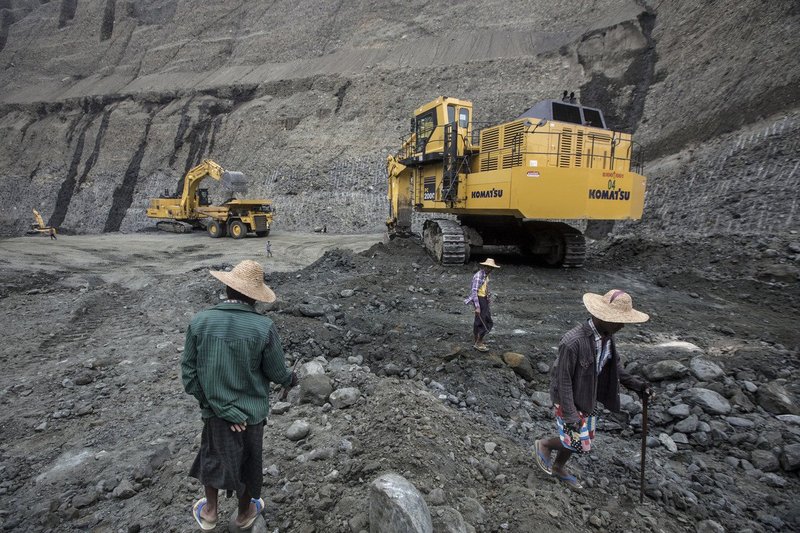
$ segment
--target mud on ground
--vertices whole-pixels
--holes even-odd
[[[5,341],[0,349],[4,371],[0,377],[0,517],[6,531],[192,531],[190,508],[202,489],[186,475],[199,443],[200,421],[193,399],[182,392],[178,371],[185,328],[192,314],[219,301],[220,285],[206,273],[249,256],[262,259],[279,302],[259,308],[277,322],[289,364],[299,360],[303,376],[322,370],[336,388],[357,387],[361,393],[355,405],[343,408],[299,402],[314,395],[294,389],[286,406],[275,392],[265,440],[266,523],[261,530],[320,532],[369,530],[368,484],[385,471],[401,473],[425,495],[437,531],[525,531],[597,529],[615,531],[773,531],[800,527],[797,505],[800,428],[797,403],[798,331],[797,240],[740,243],[733,254],[729,237],[676,244],[623,236],[595,247],[585,269],[564,271],[538,268],[505,257],[493,282],[495,324],[486,355],[469,349],[471,312],[462,304],[475,264],[452,268],[437,267],[411,240],[376,243],[377,237],[276,235],[273,260],[264,258],[257,238],[236,243],[197,236],[110,235],[90,237],[26,238],[0,241],[0,305]],[[572,492],[538,470],[529,453],[534,439],[553,433],[547,375],[560,336],[584,317],[581,294],[624,287],[653,319],[618,333],[618,346],[630,370],[654,377],[658,396],[651,409],[645,504],[637,503],[641,408],[635,395],[623,397],[623,413],[602,416],[596,452],[571,464],[588,486],[583,493]],[[511,369],[502,357],[508,351],[524,354],[531,367]],[[299,420],[309,424],[308,436],[290,441],[286,430]],[[697,388],[716,392],[712,405],[698,398]]]

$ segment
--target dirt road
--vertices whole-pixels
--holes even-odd
[[[322,369],[334,389],[357,387],[357,403],[343,409],[309,402],[311,391],[295,390],[278,410],[276,394],[265,437],[266,530],[316,532],[369,530],[369,483],[383,472],[400,472],[426,496],[437,531],[534,531],[561,528],[568,514],[578,528],[599,527],[611,531],[683,531],[709,519],[722,527],[766,531],[800,526],[793,495],[799,490],[800,422],[798,407],[798,290],[789,271],[764,264],[790,260],[793,255],[758,254],[758,246],[741,245],[723,262],[708,261],[730,247],[729,239],[677,245],[628,239],[597,249],[584,270],[539,269],[504,257],[493,283],[496,328],[489,338],[489,355],[469,349],[471,315],[462,303],[475,264],[446,268],[436,265],[410,240],[378,245],[379,235],[353,236],[274,233],[272,259],[263,258],[264,239],[212,240],[203,235],[136,234],[0,240],[0,313],[5,341],[0,346],[0,516],[4,528],[26,531],[192,531],[189,508],[202,489],[186,475],[199,443],[199,412],[178,379],[185,326],[194,313],[219,301],[221,285],[206,272],[252,256],[262,259],[279,302],[259,309],[275,319],[289,364],[301,359],[303,374]],[[603,414],[597,453],[573,463],[589,490],[577,495],[537,470],[529,454],[532,440],[553,432],[547,373],[561,335],[587,315],[580,302],[583,291],[603,292],[614,287],[630,290],[637,306],[651,314],[651,322],[621,331],[617,342],[630,371],[650,376],[660,396],[650,408],[651,432],[646,504],[638,506],[638,444],[641,406],[633,396],[625,397],[621,415]],[[530,367],[513,369],[502,358],[509,350],[523,354]],[[311,432],[298,441],[288,437],[290,424],[306,422]]]
[[[263,260],[267,271],[277,272],[296,270],[311,264],[325,252],[336,248],[361,251],[382,240],[380,234],[339,235],[274,231],[268,238],[224,239],[211,239],[203,232],[182,235],[158,232],[71,236],[62,234],[56,242],[40,235],[0,240],[1,264],[4,270],[48,273],[67,270],[77,273],[90,273],[98,276],[108,283],[118,283],[134,290],[164,274],[182,274],[200,267],[212,267],[221,263],[235,264],[244,259]],[[271,242],[272,258],[267,258],[265,248],[267,241]]]

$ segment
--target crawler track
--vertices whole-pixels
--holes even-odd
[[[586,250],[586,244],[584,236],[575,229],[574,232],[566,231],[563,236],[565,246],[562,266],[566,268],[575,268],[583,266],[585,260]]]
[[[438,262],[444,265],[458,265],[466,263],[469,253],[467,244],[462,227],[457,221],[445,219],[433,219],[425,222],[423,233],[423,242],[426,250]]]

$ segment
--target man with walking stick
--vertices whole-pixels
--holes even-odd
[[[647,322],[649,315],[633,309],[631,296],[623,290],[611,290],[604,295],[584,293],[583,302],[591,317],[565,334],[559,343],[558,356],[550,372],[551,381],[550,392],[555,408],[555,415],[559,436],[535,441],[534,455],[538,465],[548,474],[564,482],[573,489],[582,489],[582,485],[577,478],[566,470],[566,463],[574,453],[585,454],[590,452],[594,440],[596,415],[598,402],[611,411],[618,412],[620,408],[619,383],[641,394],[645,405],[647,397],[653,398],[653,390],[647,382],[628,373],[622,366],[613,336],[626,324]],[[556,452],[555,462],[550,457]]]

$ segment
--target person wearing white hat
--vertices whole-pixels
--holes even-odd
[[[484,337],[493,329],[493,321],[491,315],[489,302],[490,292],[488,287],[490,274],[492,271],[500,268],[493,259],[487,258],[484,262],[480,263],[481,268],[473,275],[470,295],[465,299],[464,304],[473,304],[474,310],[473,333],[474,343],[472,347],[479,351],[486,352],[490,350],[483,341]]]
[[[255,261],[245,259],[229,272],[213,271],[209,273],[226,285],[227,299],[213,308],[199,313],[193,318],[187,330],[181,365],[183,384],[186,392],[198,399],[203,421],[200,450],[188,474],[204,484],[205,496],[193,503],[192,516],[202,530],[213,530],[217,523],[219,490],[236,491],[239,502],[235,525],[243,529],[250,528],[265,506],[260,496],[263,481],[262,466],[262,449],[264,422],[269,412],[270,381],[289,388],[297,384],[297,375],[286,367],[281,344],[274,322],[254,309],[255,301],[274,302],[276,295],[264,282],[263,267]]]
[[[623,367],[617,351],[613,335],[629,323],[642,323],[650,319],[648,315],[633,308],[632,297],[626,292],[618,289],[609,291],[603,295],[587,293],[583,296],[584,305],[591,315],[589,319],[566,333],[559,343],[558,354],[550,374],[550,395],[555,408],[555,415],[559,436],[535,441],[534,458],[541,469],[576,489],[582,489],[580,481],[565,469],[566,463],[573,453],[589,453],[595,434],[597,401],[612,412],[620,411],[619,383],[642,394],[653,395],[650,385],[645,381],[628,373]],[[551,454],[556,451],[556,461],[551,463]]]

